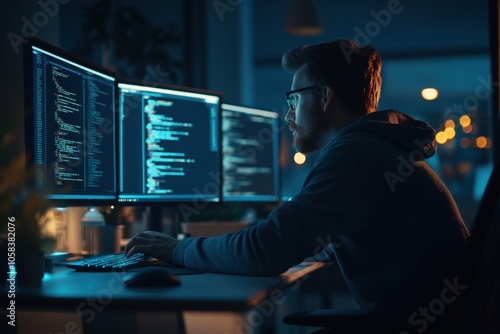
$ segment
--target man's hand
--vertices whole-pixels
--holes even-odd
[[[124,253],[128,257],[136,253],[143,253],[147,256],[151,256],[167,262],[172,263],[173,251],[178,242],[178,240],[166,234],[153,231],[147,231],[143,232],[140,232],[136,234],[130,239],[125,248]]]

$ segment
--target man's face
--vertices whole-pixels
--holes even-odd
[[[290,97],[294,99],[295,105],[295,110],[289,109],[285,119],[289,124],[289,128],[293,134],[293,145],[297,151],[306,154],[313,152],[319,148],[319,139],[323,129],[325,128],[326,122],[322,120],[322,113],[320,101],[320,96],[318,93],[319,88],[313,88],[291,94]],[[305,73],[305,65],[298,69],[294,75],[291,90],[295,90],[312,86]]]

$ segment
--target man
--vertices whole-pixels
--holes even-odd
[[[361,307],[376,309],[406,308],[413,310],[436,297],[437,286],[454,275],[460,253],[469,234],[453,199],[446,187],[423,160],[435,153],[434,130],[427,124],[395,110],[377,111],[381,82],[381,59],[377,51],[370,47],[358,47],[354,42],[340,40],[332,42],[303,47],[286,53],[282,60],[283,69],[294,72],[291,91],[285,94],[290,108],[286,116],[296,149],[306,154],[316,150],[321,152],[300,193],[274,210],[267,219],[238,232],[210,238],[189,238],[179,241],[164,234],[153,232],[137,233],[124,249],[129,254],[140,252],[186,267],[203,271],[255,275],[277,275],[308,257],[317,255],[323,245],[329,243],[348,285]]]

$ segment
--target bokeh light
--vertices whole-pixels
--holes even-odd
[[[299,152],[296,152],[294,156],[294,161],[297,165],[301,165],[305,163],[306,159],[306,156],[303,154]]]
[[[476,146],[479,148],[486,148],[488,145],[488,139],[484,136],[480,136],[476,138]]]
[[[467,115],[462,115],[459,120],[461,126],[464,127],[464,128],[469,126],[470,124],[471,126],[471,118]]]
[[[449,139],[453,139],[455,137],[456,133],[456,132],[453,128],[449,127],[448,127],[444,129],[444,132],[447,138]]]
[[[448,139],[447,135],[442,131],[439,131],[436,135],[436,141],[440,144],[444,144]]]
[[[433,88],[426,88],[421,91],[421,93],[422,97],[426,100],[433,100],[437,98],[438,97],[438,93],[437,89]]]

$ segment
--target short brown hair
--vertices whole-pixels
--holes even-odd
[[[381,74],[382,60],[377,50],[370,46],[359,47],[355,42],[342,39],[336,41],[301,47],[285,53],[282,58],[282,67],[287,71],[295,71],[306,63],[306,73],[312,84],[331,86],[340,99],[340,103],[351,112],[363,114],[375,111],[378,105],[382,81]]]

